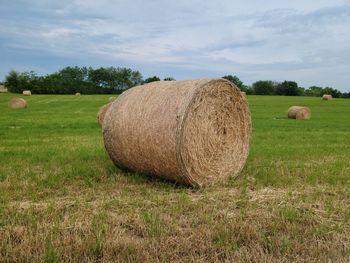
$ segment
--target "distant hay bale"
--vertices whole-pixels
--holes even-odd
[[[111,102],[107,104],[102,106],[99,110],[97,116],[98,121],[101,126],[102,126],[103,122],[104,121],[107,110],[110,108],[111,104]]]
[[[118,167],[164,178],[170,180],[184,183],[194,186],[201,186],[224,180],[230,175],[235,176],[242,170],[248,155],[251,130],[251,119],[248,104],[246,99],[235,85],[225,79],[196,79],[183,81],[159,81],[132,88],[121,94],[111,105],[105,117],[103,124],[103,134],[105,147],[111,159]]]
[[[241,90],[241,94],[244,96],[246,96],[246,92],[242,91]]]
[[[81,95],[78,91],[76,94],[75,92],[75,96],[80,96]]]
[[[310,119],[311,117],[311,112],[309,108],[308,107],[298,106],[293,106],[288,109],[288,118],[293,119]]]
[[[331,96],[333,95],[325,94],[322,96],[323,101],[324,100],[332,100],[333,97]]]
[[[1,85],[0,86],[0,93],[4,93],[8,92],[7,88],[5,86]]]
[[[22,108],[26,108],[27,107],[27,103],[24,99],[20,98],[15,98],[11,99],[8,103],[8,107],[14,109]]]
[[[113,102],[117,97],[113,96],[111,97],[109,97],[108,100],[109,102]]]
[[[21,93],[25,96],[31,96],[32,94],[30,90],[25,90]]]

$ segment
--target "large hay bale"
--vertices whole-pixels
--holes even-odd
[[[324,94],[322,97],[323,100],[332,100],[332,95],[328,94]]]
[[[21,93],[25,96],[31,96],[32,94],[30,90],[25,90]]]
[[[111,105],[105,117],[103,125],[103,134],[105,147],[111,159],[118,167],[196,186],[206,185],[238,174],[244,166],[248,154],[251,131],[251,119],[247,101],[238,88],[228,81],[223,79],[197,79],[184,81],[158,81],[129,89],[119,96]]]
[[[15,98],[11,99],[8,103],[8,107],[14,109],[22,108],[26,108],[27,107],[27,103],[24,99],[20,98]]]
[[[107,110],[110,108],[111,104],[111,102],[107,104],[102,106],[99,110],[97,115],[97,119],[100,125],[102,126],[103,122],[104,121]]]
[[[309,108],[308,107],[298,106],[291,106],[288,110],[288,118],[293,119],[310,119],[311,117],[311,112]]]

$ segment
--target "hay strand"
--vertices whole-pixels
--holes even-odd
[[[8,107],[14,109],[22,108],[26,108],[27,107],[27,103],[24,99],[20,98],[15,98],[11,99],[8,103]]]
[[[306,120],[311,118],[311,111],[308,107],[298,106],[291,106],[288,110],[288,118],[293,119],[304,119]]]
[[[111,159],[118,167],[152,175],[198,187],[226,179],[229,175],[236,176],[244,166],[248,154],[251,130],[251,120],[247,101],[238,88],[228,81],[223,79],[197,79],[184,81],[158,81],[129,89],[117,98],[111,105],[105,117],[103,125],[103,134],[105,147]]]

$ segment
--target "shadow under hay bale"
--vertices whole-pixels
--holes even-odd
[[[15,98],[11,99],[8,103],[8,107],[14,109],[25,108],[27,107],[27,103],[24,99],[20,98]]]
[[[238,88],[228,81],[223,79],[197,79],[185,81],[158,81],[129,89],[119,96],[111,105],[106,114],[103,124],[103,134],[105,147],[112,161],[119,167],[146,174],[153,175],[166,179],[196,186],[200,186],[210,184],[238,174],[243,167],[248,155],[251,130],[251,119],[247,101]]]
[[[306,120],[311,118],[311,112],[309,108],[308,107],[298,106],[293,106],[288,109],[288,118],[291,119],[304,119]]]

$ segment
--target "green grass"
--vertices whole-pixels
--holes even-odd
[[[198,262],[229,261],[245,262],[278,261],[350,261],[350,100],[342,99],[323,101],[319,98],[295,97],[248,96],[253,122],[253,134],[248,161],[240,176],[220,184],[197,190],[133,173],[123,173],[112,165],[104,149],[101,132],[96,116],[99,107],[107,102],[109,95],[58,96],[36,95],[24,98],[28,101],[28,108],[14,110],[7,108],[7,103],[15,94],[0,94],[0,262],[59,262],[64,261],[83,262],[145,262],[194,261]],[[288,120],[285,113],[292,104],[311,107],[312,117],[309,121]]]

